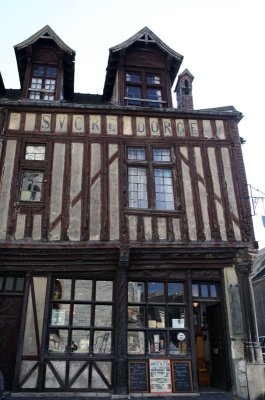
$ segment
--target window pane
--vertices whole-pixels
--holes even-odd
[[[164,283],[156,282],[148,282],[148,298],[149,302],[163,302],[165,301],[164,290]]]
[[[142,282],[129,282],[128,285],[128,302],[132,302],[137,303],[146,301],[145,300],[145,290],[144,283]]]
[[[144,160],[146,159],[145,154],[145,149],[143,148],[128,148],[128,159],[131,160]]]
[[[185,324],[185,315],[184,311],[185,311],[184,307],[174,306],[169,306],[168,309],[169,326],[173,328],[178,328],[176,329],[183,328],[184,328]]]
[[[172,181],[172,174],[171,170],[162,169],[154,168],[155,184],[156,207],[156,209],[160,209],[171,210],[175,209],[174,204],[173,186]]]
[[[73,330],[72,332],[71,351],[71,352],[80,353],[89,352],[90,335],[90,331],[86,330]]]
[[[210,296],[213,297],[217,297],[217,289],[215,284],[211,284],[210,287]]]
[[[44,94],[43,99],[46,100],[54,100],[54,95],[52,94]]]
[[[75,304],[73,310],[73,325],[76,326],[90,326],[91,312],[91,305],[85,304]]]
[[[128,354],[145,354],[145,339],[144,332],[142,331],[135,331],[133,332],[128,332],[127,342],[128,344]]]
[[[163,162],[171,161],[170,150],[168,149],[153,149],[153,159],[154,161]]]
[[[126,81],[136,82],[140,82],[141,81],[140,77],[140,73],[136,72],[127,72],[126,75]]]
[[[13,290],[14,284],[14,278],[12,277],[7,277],[6,280],[5,285],[5,289],[6,291],[10,291]]]
[[[129,167],[128,170],[129,197],[129,207],[142,208],[147,208],[148,206],[147,195],[147,189],[146,170],[145,168]]]
[[[145,325],[144,307],[136,306],[129,306],[128,309],[128,326],[132,328],[139,327],[144,327]]]
[[[68,330],[59,329],[61,330],[56,329],[52,329],[51,331],[50,329],[49,340],[49,346],[48,351],[51,352],[65,352],[67,344],[68,338]]]
[[[77,300],[90,301],[92,296],[92,281],[90,280],[76,280],[75,283],[75,290],[74,299]]]
[[[34,77],[39,76],[44,76],[44,67],[36,66],[35,66],[33,71],[33,75]]]
[[[72,279],[56,279],[54,282],[53,293],[53,297],[51,297],[55,300],[61,299],[62,300],[69,300],[71,296]]]
[[[39,100],[40,98],[40,92],[32,91],[30,91],[29,97],[30,99],[34,99]]]
[[[97,281],[96,284],[96,301],[112,301],[113,287],[113,283],[110,281]]]
[[[43,173],[30,171],[24,171],[22,175],[22,188],[21,193],[20,200],[25,201],[40,201],[41,199],[41,191],[43,179]]]
[[[42,79],[36,78],[32,78],[31,84],[31,88],[34,89],[41,89],[42,87]]]
[[[96,305],[95,308],[95,316],[94,325],[98,327],[111,327],[112,325],[112,306],[106,305]]]
[[[165,354],[166,352],[166,339],[165,332],[148,332],[148,349],[150,354]]]
[[[54,92],[55,88],[55,82],[57,82],[53,79],[46,79],[45,82],[45,90],[53,90]]]
[[[197,284],[192,284],[192,296],[195,297],[199,297],[199,285]]]
[[[111,352],[111,331],[95,331],[94,334],[94,343],[93,352],[96,354],[102,353],[105,354],[110,354]]]
[[[209,296],[208,291],[208,285],[204,284],[202,284],[200,285],[201,289],[201,296],[203,297],[207,297]]]
[[[160,84],[160,76],[155,74],[147,74],[146,78],[146,82],[152,84]]]
[[[25,157],[26,160],[44,160],[45,158],[45,146],[36,146],[28,145],[30,146],[26,146],[26,150]]]
[[[48,67],[47,69],[46,76],[49,77],[56,78],[57,74],[57,68],[53,67]]]
[[[148,327],[151,328],[165,328],[165,307],[157,306],[149,306],[148,309]]]
[[[184,287],[183,283],[179,283],[175,282],[176,283],[168,283],[168,301],[172,303],[180,303],[184,301]]]
[[[170,343],[169,348],[171,356],[172,355],[178,355],[178,354],[182,355],[186,355],[187,353],[187,347],[186,332],[181,332],[171,331],[170,334]]]
[[[69,304],[61,304],[55,303],[57,304],[53,304],[52,309],[51,321],[51,325],[60,326],[64,326],[69,324],[69,320],[70,306]]]
[[[147,96],[148,100],[152,100],[148,102],[148,106],[152,107],[156,107],[161,106],[161,102],[162,98],[161,94],[161,90],[152,88],[148,88],[147,91]]]
[[[132,86],[128,86],[126,89],[126,97],[130,98],[130,100],[127,100],[127,104],[130,105],[136,105],[141,106],[141,101],[140,99],[142,98],[141,89],[140,87]],[[133,100],[133,99],[137,99],[138,100]]]

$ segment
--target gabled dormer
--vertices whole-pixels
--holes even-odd
[[[104,99],[123,106],[150,107],[154,107],[165,108],[172,107],[172,102],[171,89],[182,61],[183,57],[170,48],[155,35],[149,28],[145,27],[140,31],[126,41],[114,47],[110,48],[108,64],[103,95]]]
[[[22,93],[22,99],[50,101],[72,100],[74,91],[74,66],[75,52],[62,41],[47,24],[45,27],[29,38],[18,45],[14,46],[17,62]]]

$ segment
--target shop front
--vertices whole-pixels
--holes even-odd
[[[230,389],[229,368],[226,339],[226,324],[224,310],[222,269],[208,271],[208,278],[202,281],[203,271],[181,268],[155,269],[143,272],[128,268],[127,272],[120,266],[108,271],[81,271],[73,273],[59,272],[50,272],[44,276],[36,273],[28,274],[25,284],[25,295],[20,332],[20,342],[17,353],[17,366],[14,379],[13,390],[27,392],[68,392],[151,393],[197,393],[203,386],[211,386],[225,390]],[[227,376],[220,372],[227,371]]]

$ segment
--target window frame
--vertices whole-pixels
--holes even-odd
[[[115,327],[114,323],[115,319],[114,310],[115,312],[114,303],[115,296],[114,291],[114,279],[102,279],[94,277],[84,276],[86,277],[68,276],[61,276],[57,275],[52,277],[51,288],[49,298],[49,315],[47,329],[46,355],[52,358],[65,355],[67,357],[81,358],[89,356],[111,359],[114,355]],[[56,330],[62,330],[67,331],[67,348],[63,351],[50,351],[49,345],[50,333]],[[69,305],[69,315],[68,322],[64,325],[58,325],[52,324],[52,317],[53,305],[57,304]],[[77,349],[72,349],[73,331],[85,331],[89,332],[89,347],[88,351],[76,351]],[[77,305],[90,305],[90,323],[87,325],[78,325],[74,323],[74,307]],[[110,347],[110,352],[95,352],[95,337],[97,332],[111,332]],[[96,306],[112,306],[111,325],[106,326],[100,325],[96,325]],[[70,297],[63,299],[59,298],[57,299],[53,298],[55,283],[56,280],[70,280],[71,282]],[[75,298],[76,281],[82,281],[86,280],[91,282],[91,295],[90,299],[79,299]],[[109,300],[103,300],[97,299],[97,282],[112,282],[112,298]]]
[[[57,65],[50,65],[41,63],[32,65],[31,75],[29,81],[27,98],[30,100],[54,101],[56,98],[56,94],[58,83],[59,69]],[[54,81],[53,86],[54,84],[54,89],[47,89],[46,87],[47,81]],[[43,68],[43,75],[35,75],[34,72],[36,68]],[[56,69],[56,75],[52,76],[48,75],[48,68]],[[40,87],[34,88],[33,85],[33,80],[40,81],[35,83],[40,85]],[[31,93],[35,93],[35,95],[39,94],[39,97],[31,97]],[[48,96],[48,98],[44,97]],[[48,84],[51,85],[51,83]]]
[[[128,292],[127,315],[127,339],[128,337],[127,354],[128,358],[135,357],[150,357],[165,356],[186,358],[188,356],[190,343],[189,316],[189,310],[187,298],[188,294],[187,289],[187,284],[183,279],[163,280],[129,279],[128,280]],[[162,283],[164,286],[164,297],[163,301],[150,300],[148,289],[150,283]],[[164,308],[164,325],[154,327],[148,322],[154,322],[149,319],[148,312],[156,307]],[[186,353],[177,353],[176,351],[172,351],[171,346],[172,335],[176,335],[179,333],[184,333],[186,337],[185,339]],[[170,314],[169,310],[173,307],[182,308],[182,312],[184,312],[184,327],[172,327],[173,321],[170,325]],[[144,309],[143,316],[144,326],[130,326],[129,315],[133,307],[138,307]],[[129,283],[139,283],[143,284],[144,290],[144,294],[142,299],[142,293],[140,301],[130,301],[129,290]],[[181,284],[183,289],[182,301],[170,301],[169,284],[173,283]],[[129,351],[129,336],[133,337],[137,337],[137,333],[144,338],[144,348],[140,345],[140,351]],[[158,351],[157,349],[151,350],[150,345],[153,335],[160,335],[160,339],[162,338],[164,347]]]
[[[175,156],[173,146],[143,145],[127,144],[125,151],[127,186],[127,211],[133,210],[142,211],[150,211],[158,213],[175,213],[180,211],[179,203],[177,178]],[[134,168],[145,168],[146,170],[147,206],[147,208],[137,207],[130,206],[130,198],[129,175],[129,168]],[[171,170],[172,189],[174,208],[171,209],[167,208],[156,208],[156,190],[154,173],[155,169]],[[170,157],[170,161],[158,161],[153,159],[153,149],[164,150],[169,150]],[[128,154],[129,149],[145,149],[145,159],[129,159]]]
[[[48,162],[47,155],[48,151],[48,147],[47,143],[39,142],[25,141],[23,147],[23,151],[22,156],[20,160],[20,164],[18,184],[17,193],[17,202],[19,205],[36,206],[44,204],[46,192],[47,176]],[[26,172],[40,173],[43,175],[42,180],[40,200],[31,200],[29,199],[25,200],[21,199],[21,196],[23,184],[23,173]],[[26,159],[26,152],[27,146],[45,147],[44,159],[42,160],[30,159]]]
[[[168,100],[166,96],[165,86],[162,71],[153,71],[149,69],[138,70],[139,69],[127,68],[124,74],[124,104],[127,106],[150,107],[163,108],[168,106]],[[135,88],[140,89],[141,97],[133,99],[132,97],[128,96],[128,89],[132,89]],[[159,90],[161,99],[157,100],[152,99],[153,96],[149,96],[148,93],[151,90]],[[126,76],[130,74],[133,75],[139,75],[139,80],[128,80]],[[154,82],[150,82],[149,78],[154,75]],[[155,78],[159,78],[159,83],[155,82]]]

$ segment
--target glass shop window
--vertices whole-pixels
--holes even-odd
[[[113,285],[112,281],[107,281],[87,279],[68,279],[58,278],[53,280],[53,287],[51,303],[48,352],[51,353],[67,353],[112,354],[113,327]]]
[[[127,338],[128,350],[128,355],[166,355],[166,354],[183,356],[187,354],[187,340],[188,334],[185,295],[185,287],[183,282],[162,282],[152,281],[144,282],[130,281],[128,285],[128,334]]]

